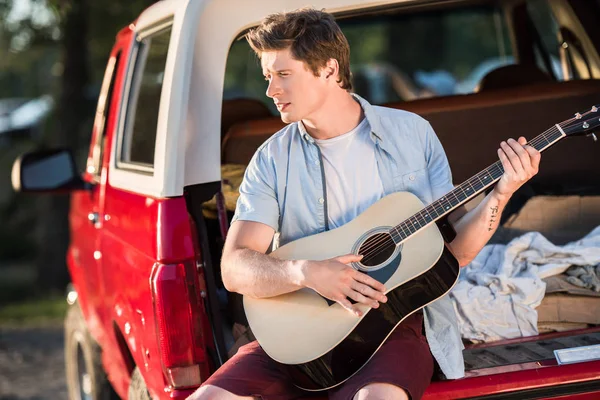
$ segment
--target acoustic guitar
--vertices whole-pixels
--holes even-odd
[[[378,350],[397,325],[410,315],[448,293],[457,281],[459,273],[458,262],[446,247],[436,222],[498,181],[504,172],[501,163],[497,161],[427,206],[411,193],[399,192],[386,196],[371,206],[352,221],[336,229],[290,242],[270,254],[281,259],[324,260],[351,253],[364,256],[360,262],[351,263],[352,267],[382,282],[386,288],[388,301],[374,309],[362,304],[356,304],[364,314],[358,317],[312,290],[307,288],[275,297],[260,299],[244,296],[244,308],[252,331],[265,352],[285,369],[296,386],[309,391],[329,389],[341,384],[361,369]],[[590,134],[596,139],[591,131],[600,125],[600,113],[595,106],[589,111],[555,125],[527,143],[542,152],[567,136]]]

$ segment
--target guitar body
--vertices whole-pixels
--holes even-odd
[[[264,299],[256,299],[244,295],[244,307],[251,329],[265,352],[286,369],[295,384],[304,390],[323,390],[337,386],[359,371],[381,346],[396,326],[408,316],[447,293],[456,282],[459,270],[457,261],[446,248],[436,224],[429,224],[397,246],[389,246],[388,252],[370,260],[369,265],[362,265],[366,257],[354,266],[383,283],[386,287],[388,300],[376,309],[360,304],[363,316],[358,318],[337,304],[327,300],[313,290],[305,288],[288,294]],[[384,197],[348,224],[330,231],[297,240],[279,248],[271,255],[283,259],[323,260],[351,253],[364,254],[376,244],[381,244],[386,231],[423,208],[422,202],[411,193],[399,192]]]

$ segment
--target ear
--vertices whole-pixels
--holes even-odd
[[[323,76],[327,79],[333,79],[336,81],[339,74],[339,65],[337,60],[333,58],[330,58],[323,69]]]

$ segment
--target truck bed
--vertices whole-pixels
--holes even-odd
[[[567,365],[558,365],[554,356],[553,350],[600,344],[600,327],[583,330],[549,333],[532,337],[499,341],[494,343],[470,345],[463,352],[466,370],[466,377],[458,380],[444,380],[436,377],[422,399],[537,399],[553,397],[575,399],[600,399],[600,361],[591,361]],[[326,400],[326,396],[305,398],[310,399]]]

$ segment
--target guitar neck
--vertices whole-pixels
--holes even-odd
[[[500,161],[496,162],[456,187],[452,190],[420,211],[393,228],[389,232],[396,244],[399,244],[418,231],[428,225],[444,217],[460,206],[466,203],[474,197],[481,193],[500,179],[504,172],[503,166]],[[527,143],[540,152],[545,150],[566,136],[560,124],[554,126]]]

